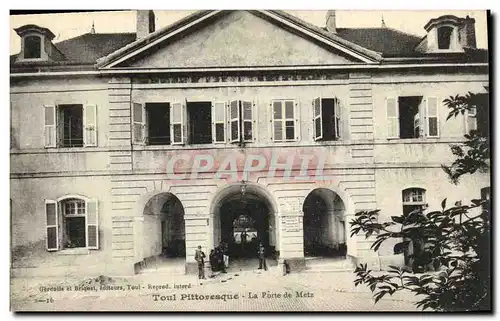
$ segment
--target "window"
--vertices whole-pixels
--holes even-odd
[[[170,145],[170,103],[147,103],[146,106],[147,128],[147,143],[150,145]]]
[[[92,105],[62,105],[55,106],[53,105],[46,105],[44,108],[44,135],[45,147],[72,147],[97,146],[97,137],[96,106]]]
[[[58,107],[59,127],[60,132],[59,135],[60,141],[59,146],[64,147],[83,147],[83,105],[63,105]]]
[[[444,26],[437,29],[438,39],[438,49],[450,49],[451,45],[451,41],[453,30],[453,28],[448,26]]]
[[[425,204],[425,191],[424,189],[416,188],[410,188],[412,189],[407,189],[403,191],[403,203],[404,207],[406,205],[411,206],[418,205],[420,206]]]
[[[477,130],[479,135],[483,137],[489,136],[489,94],[476,94],[473,105],[467,112],[465,116],[465,123],[466,133],[469,133],[473,130]]]
[[[54,251],[71,248],[79,248],[98,249],[99,240],[98,235],[98,208],[96,200],[85,200],[73,197],[64,199],[60,201],[49,200],[45,200],[46,230],[47,239],[46,240],[47,250]]]
[[[315,140],[330,141],[339,139],[341,135],[341,110],[339,100],[336,98],[317,98],[313,100],[313,118],[314,138]]]
[[[438,101],[436,97],[428,97],[424,100],[422,96],[405,96],[396,98],[392,97],[386,98],[386,108],[388,127],[388,138],[402,138],[439,137]]]
[[[424,209],[427,207],[425,196],[425,190],[420,188],[410,188],[402,191],[402,195],[403,213],[404,216],[408,215],[414,211]],[[404,248],[404,253],[405,265],[412,266],[414,270],[420,270],[421,268],[420,260],[419,256],[422,252],[424,247],[425,242],[423,240],[416,238],[406,239],[403,241],[408,242],[408,246]]]
[[[41,58],[41,37],[37,36],[26,36],[24,40],[24,58],[27,59],[32,59]]]
[[[273,140],[277,142],[292,141],[298,140],[298,132],[299,128],[298,124],[297,105],[294,100],[276,100],[272,102],[272,111],[273,117],[272,121],[273,135]]]
[[[134,144],[167,145],[225,143],[229,137],[229,142],[251,142],[255,140],[255,106],[252,101],[234,100],[228,103],[219,101],[210,102],[206,101],[181,103],[132,103],[132,118],[133,122],[132,137]]]
[[[187,102],[187,108],[188,124],[187,122],[189,136],[188,139],[188,143],[193,144],[208,144],[212,143],[212,106],[211,102]]]
[[[254,128],[255,130],[254,103],[250,101],[238,100],[233,100],[229,102],[229,109],[228,113],[229,117],[229,132],[230,142],[250,142],[254,141],[255,137]]]

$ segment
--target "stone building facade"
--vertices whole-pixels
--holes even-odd
[[[463,135],[477,126],[474,115],[465,115],[446,121],[448,111],[442,102],[448,96],[469,92],[485,93],[489,82],[487,50],[476,48],[474,19],[451,16],[436,17],[423,26],[428,33],[423,39],[386,27],[367,29],[337,28],[334,11],[328,11],[325,29],[317,27],[281,11],[199,11],[167,27],[155,30],[153,11],[138,11],[136,34],[101,34],[93,32],[54,44],[52,31],[32,24],[15,29],[22,40],[22,52],[10,57],[11,173],[12,275],[60,275],[83,274],[127,275],[135,273],[147,260],[166,253],[185,259],[186,272],[195,271],[194,250],[200,244],[206,253],[222,242],[233,242],[238,221],[264,243],[270,256],[290,262],[293,271],[307,268],[307,256],[345,256],[351,263],[366,262],[375,269],[406,262],[403,254],[395,254],[390,244],[375,252],[370,249],[372,238],[350,237],[349,222],[359,210],[380,209],[382,218],[400,214],[406,206],[425,205],[436,209],[444,198],[465,202],[480,195],[480,189],[490,186],[490,177],[481,174],[465,177],[460,185],[451,185],[440,166],[453,160],[449,145],[463,141]]]

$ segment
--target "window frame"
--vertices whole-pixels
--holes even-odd
[[[436,28],[436,38],[437,50],[442,51],[448,51],[453,50],[453,44],[455,32],[455,26],[447,25],[442,25]],[[448,48],[440,48],[440,30],[442,30],[445,29],[450,30]]]
[[[411,187],[402,190],[402,204],[403,206],[408,205],[424,205],[424,207],[427,203],[426,194],[426,189],[418,187]],[[413,200],[413,192],[421,192],[420,196],[423,197],[421,201],[416,200],[418,201]],[[404,193],[406,192],[410,193],[411,197],[411,201],[406,201],[405,198],[406,194]]]
[[[45,37],[42,35],[35,33],[30,33],[25,35],[24,34],[22,41],[22,55],[20,55],[20,59],[23,61],[39,61],[44,60],[44,52],[45,48],[44,47]],[[26,57],[26,51],[27,47],[26,40],[31,37],[37,37],[40,41],[39,46],[40,56],[38,57]]]
[[[95,250],[99,250],[99,201],[95,198],[90,198],[80,195],[72,194],[74,195],[66,195],[54,200],[45,199],[46,226],[46,247],[47,251],[53,251],[78,250],[82,249]],[[65,228],[66,218],[78,218],[85,217],[85,246],[72,248],[65,247],[63,236],[66,233]],[[49,247],[48,228],[56,228],[56,247]],[[47,204],[54,204],[55,214],[55,224],[49,224],[49,219],[47,216]],[[90,245],[89,230],[90,226],[95,229],[95,245]],[[66,205],[71,203],[75,204],[75,213],[66,214]],[[82,201],[84,204],[84,214],[79,214],[77,203]],[[95,213],[90,213],[89,209],[89,205],[93,205]],[[89,222],[89,215],[93,215],[94,222]]]
[[[272,141],[280,143],[295,142],[300,140],[300,118],[299,113],[298,102],[294,99],[273,99],[270,104],[271,108],[271,133]],[[289,121],[293,121],[294,127],[294,136],[291,140],[286,138],[286,122],[291,122]],[[275,129],[275,122],[280,122],[281,120],[281,124],[282,140],[276,140]],[[279,119],[275,118],[274,109],[274,103],[279,102],[281,106],[281,114],[282,118]],[[286,117],[286,102],[292,102],[293,106],[293,118]]]
[[[45,104],[42,106],[43,132],[43,142],[44,148],[52,148],[63,149],[67,148],[72,149],[94,147],[98,147],[98,109],[96,104],[86,103],[64,102],[49,104]],[[81,123],[82,131],[82,146],[65,146],[63,141],[64,137],[63,110],[66,106],[80,106],[82,110],[82,119]],[[47,124],[47,113],[51,108],[53,124]],[[93,119],[86,119],[90,110],[92,115]],[[53,141],[47,138],[51,137]]]

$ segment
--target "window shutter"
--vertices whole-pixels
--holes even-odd
[[[171,128],[171,135],[172,145],[184,144],[185,140],[185,134],[184,117],[185,119],[183,104],[179,103],[172,103],[171,106],[170,118]]]
[[[296,134],[297,124],[296,111],[297,107],[294,101],[292,100],[288,100],[284,101],[284,116],[285,120],[284,124],[285,130],[284,137],[286,141],[291,141],[296,140]]]
[[[48,251],[57,251],[59,248],[59,231],[57,202],[53,200],[45,200],[45,205],[46,227],[46,247]]]
[[[295,136],[293,140],[298,141],[300,140],[301,129],[300,122],[300,113],[299,102],[295,101],[292,100],[292,101],[294,108],[294,128]]]
[[[284,119],[283,110],[283,106],[282,108],[283,102],[281,101],[273,101],[272,104],[272,110],[273,118],[272,122],[273,128],[273,141],[282,141],[284,140],[283,135],[283,117]]]
[[[439,130],[438,107],[438,101],[437,97],[428,97],[427,100],[426,108],[427,124],[427,136],[430,137],[438,137],[439,135]]]
[[[334,137],[335,139],[339,139],[341,137],[342,129],[341,107],[340,102],[337,98],[334,98],[333,103],[334,101],[334,120],[333,118],[334,124]]]
[[[323,137],[323,123],[322,112],[321,99],[320,97],[313,99],[313,124],[314,140],[321,140]]]
[[[97,146],[97,118],[96,120],[97,114],[96,105],[86,105],[84,108],[84,146]]]
[[[56,107],[53,105],[45,105],[44,108],[44,143],[45,147],[56,147]]]
[[[92,249],[99,249],[99,239],[98,216],[98,202],[96,199],[92,199],[86,203],[86,240],[87,248]]]
[[[230,136],[229,138],[231,143],[240,141],[239,140],[240,136],[239,130],[240,132],[240,115],[239,102],[238,100],[237,100],[230,101],[229,106],[230,131]]]
[[[247,142],[251,142],[254,140],[255,124],[254,118],[255,116],[253,112],[253,107],[254,105],[252,101],[241,101],[242,107],[242,113],[243,127],[242,129],[243,141]]]
[[[212,102],[212,135],[214,143],[226,143],[226,132],[225,128],[226,124],[226,102]]]
[[[145,142],[145,117],[144,106],[141,104],[137,103],[133,103],[133,142],[136,144],[144,144]]]
[[[468,134],[473,130],[477,130],[477,111],[476,107],[472,107],[471,109],[467,111],[465,115],[466,127],[466,134]]]
[[[388,138],[399,138],[399,116],[397,99],[393,97],[387,97],[386,100],[387,124],[388,122]]]

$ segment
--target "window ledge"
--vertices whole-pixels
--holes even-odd
[[[57,252],[60,255],[86,255],[90,254],[90,250],[86,248],[73,248],[69,249],[64,249]]]

